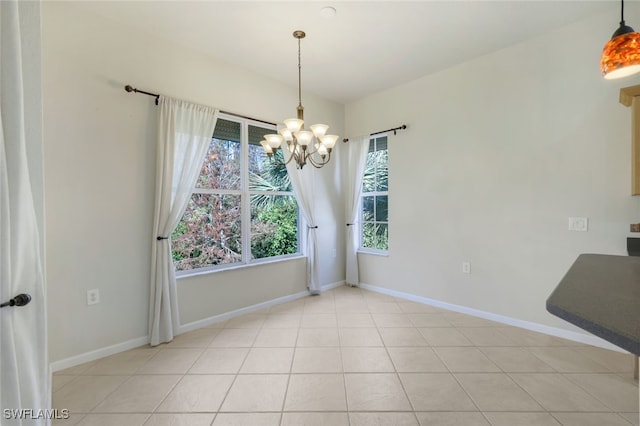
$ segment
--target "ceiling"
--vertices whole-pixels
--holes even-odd
[[[297,42],[292,35],[294,30],[304,30],[308,36],[301,41],[302,89],[341,103],[347,103],[377,92],[447,68],[596,14],[614,10],[619,7],[618,1],[519,1],[463,1],[295,1],[285,2],[263,1],[84,1],[79,3],[82,7],[159,37],[173,41],[297,88]],[[335,8],[337,14],[330,18],[323,16],[322,9],[328,6]],[[610,34],[603,34],[603,45]],[[611,22],[611,30],[615,29],[617,22]]]

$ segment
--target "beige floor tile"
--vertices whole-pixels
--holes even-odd
[[[240,370],[240,374],[261,374],[286,373],[290,373],[293,358],[294,348],[257,348],[253,347],[250,351],[245,360]]]
[[[476,346],[516,346],[515,342],[500,332],[499,328],[491,327],[458,327],[457,330],[461,332],[466,337]]]
[[[399,301],[397,303],[400,308],[402,312],[411,314],[430,313],[441,313],[446,311],[436,307],[425,304],[415,302]]]
[[[202,354],[189,370],[188,374],[234,374],[238,372],[249,351],[249,348],[211,348],[205,350]]]
[[[340,344],[343,347],[354,347],[377,346],[383,346],[382,340],[378,332],[377,328],[339,328]]]
[[[76,424],[79,426],[142,426],[151,414],[141,414],[129,413],[127,414],[88,414]]]
[[[400,308],[398,304],[392,301],[387,301],[375,300],[371,301],[367,301],[369,309],[369,312],[374,313],[396,313],[398,314],[403,313]]]
[[[262,327],[264,329],[276,329],[299,328],[301,322],[302,314],[273,313],[268,315],[265,320]]]
[[[181,377],[180,375],[138,375],[130,377],[91,411],[95,413],[115,413],[152,412],[162,401],[179,381]]]
[[[409,413],[405,412],[395,413],[391,412],[387,413],[377,412],[371,413],[349,413],[350,426],[420,426],[414,413]]]
[[[501,411],[528,412],[543,411],[542,407],[516,384],[511,379],[509,376],[503,373],[476,373],[472,374],[455,374],[456,378],[463,388],[472,399],[481,411]]]
[[[408,347],[427,346],[429,345],[421,333],[415,328],[378,328],[378,331],[383,341],[383,344],[388,347],[397,347],[404,346]]]
[[[415,411],[478,411],[476,406],[451,374],[447,373],[401,373],[400,377],[408,396]]]
[[[565,374],[564,377],[571,381],[602,402],[614,411],[623,412],[630,412],[637,411],[640,400],[638,396],[638,383],[630,378],[625,379],[615,374]]]
[[[259,331],[253,345],[255,347],[295,347],[298,335],[298,328],[292,328],[279,329],[275,328],[264,328]]]
[[[379,327],[411,327],[414,325],[408,315],[403,313],[373,313],[372,316],[376,326]]]
[[[506,372],[555,372],[553,368],[524,348],[516,347],[483,347],[479,349],[493,362],[502,370]]]
[[[447,368],[442,362],[431,348],[425,347],[389,347],[387,349],[397,372],[448,372]]]
[[[614,413],[552,413],[553,416],[564,426],[630,426],[629,422],[619,415]]]
[[[295,351],[291,373],[337,373],[343,371],[342,364],[341,351],[339,347],[314,348],[298,347]]]
[[[329,300],[327,301],[321,301],[317,302],[305,303],[303,314],[326,314],[330,313],[335,314],[336,310],[334,300]]]
[[[500,372],[501,370],[487,357],[476,347],[436,347],[434,350],[438,356],[452,372]]]
[[[232,383],[234,378],[232,375],[185,375],[156,410],[156,412],[180,413],[199,412],[213,412],[217,411]]]
[[[318,411],[346,411],[345,388],[342,374],[293,374],[290,378],[284,407],[284,411],[299,411],[303,412]]]
[[[202,414],[191,413],[187,414],[153,414],[143,426],[210,426],[214,418],[215,414]]]
[[[304,299],[299,299],[294,301],[283,303],[284,304],[275,305],[269,308],[269,313],[272,314],[276,313],[291,314],[302,314],[304,306]]]
[[[345,374],[345,381],[347,396],[347,402],[349,411],[410,411],[411,407],[400,382],[396,374],[391,374],[379,373],[377,374]]]
[[[449,312],[443,314],[448,321],[455,327],[504,327],[504,325],[496,322],[473,316],[455,312]]]
[[[54,372],[53,375],[70,375],[75,376],[80,375],[84,373],[96,363],[100,361],[98,359],[97,361],[93,361],[68,368]]]
[[[395,372],[394,367],[384,347],[342,347],[342,359],[344,371],[353,373],[358,372],[364,373],[369,372]]]
[[[53,393],[52,402],[52,406],[61,409],[68,409],[72,414],[79,413],[88,413],[108,395],[124,382],[129,377],[125,376],[80,376],[57,391]]]
[[[212,425],[213,426],[280,426],[281,413],[219,413],[216,417]]]
[[[300,327],[305,328],[337,328],[337,315],[334,313],[306,313],[306,312],[302,315],[301,320]]]
[[[631,373],[633,370],[634,356],[628,353],[624,353],[591,346],[582,346],[578,347],[574,347],[573,350],[581,354],[586,356],[601,365],[605,366],[610,372]]]
[[[258,331],[257,329],[230,329],[222,329],[217,336],[215,336],[210,345],[210,347],[251,347],[255,341]]]
[[[54,392],[58,390],[68,383],[70,382],[78,376],[64,375],[53,375],[52,378],[52,391]]]
[[[438,346],[450,347],[455,346],[473,346],[473,344],[463,335],[453,327],[449,327],[447,328],[418,328],[419,331],[426,340],[428,344],[435,347]]]
[[[136,374],[184,374],[189,370],[204,351],[204,349],[196,348],[166,348],[161,350],[137,370]]]
[[[358,327],[374,327],[376,326],[370,313],[337,313],[337,323],[338,327],[345,327],[349,328]]]
[[[174,340],[164,346],[164,347],[177,348],[207,348],[213,339],[220,331],[220,329],[210,328],[202,328],[182,334],[175,337]]]
[[[581,354],[573,349],[568,347],[533,347],[529,349],[533,354],[552,367],[557,371],[562,372],[588,373],[592,372],[597,373],[601,373],[610,372],[607,368],[586,356]]]
[[[552,336],[516,327],[503,327],[498,327],[501,333],[510,338],[517,345],[526,347],[549,346],[569,346],[569,341]]]
[[[220,409],[221,412],[278,412],[282,410],[288,379],[288,375],[284,374],[282,375],[239,375],[236,379]]]
[[[337,328],[309,328],[307,329],[301,328],[298,335],[297,344],[298,347],[336,347],[340,346],[339,334]]]
[[[473,412],[418,412],[416,414],[421,426],[490,426],[490,425],[481,413]]]
[[[85,416],[85,414],[76,414],[70,413],[70,415],[66,418],[64,418],[52,419],[52,426],[76,426]]]
[[[91,363],[91,366],[83,372],[83,375],[129,375],[133,374],[143,365],[147,362],[160,351],[160,349],[147,347],[127,351],[106,357]]]
[[[610,411],[606,406],[567,379],[558,374],[542,373],[517,373],[515,374],[510,374],[511,378],[548,411],[587,412],[591,411],[596,412],[606,412]]]
[[[619,413],[619,415],[635,426],[640,426],[640,414],[636,411],[637,412],[627,413]]]
[[[443,314],[436,313],[419,313],[415,314],[410,314],[409,317],[412,323],[416,327],[452,327],[451,323],[447,321]]]
[[[335,306],[337,313],[369,313],[369,308],[367,302],[362,298],[345,298],[341,299],[336,299]]]
[[[288,413],[283,413],[281,426],[349,426],[349,419],[347,413],[300,413],[290,412]]]
[[[247,314],[234,318],[228,320],[225,325],[225,329],[257,329],[261,328],[265,321],[267,316],[266,314]]]
[[[493,426],[512,426],[516,425],[521,426],[563,426],[548,413],[522,413],[504,412],[500,413],[494,412],[490,413],[485,413],[485,415],[489,420]]]

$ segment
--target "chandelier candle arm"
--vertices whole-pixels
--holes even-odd
[[[293,36],[298,42],[298,97],[299,103],[296,109],[298,117],[284,120],[277,134],[270,134],[264,135],[264,140],[260,142],[265,152],[273,161],[275,151],[281,147],[282,142],[286,142],[291,156],[281,164],[288,164],[294,159],[299,170],[308,162],[318,169],[330,161],[332,151],[339,136],[335,135],[327,135],[329,126],[325,124],[316,124],[309,126],[310,130],[305,130],[304,121],[304,110],[301,99],[301,39],[307,37],[304,31],[298,30],[293,32]]]

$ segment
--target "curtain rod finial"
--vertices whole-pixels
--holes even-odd
[[[134,89],[131,85],[126,85],[125,88],[126,91],[129,92],[133,92],[135,91],[135,87]]]

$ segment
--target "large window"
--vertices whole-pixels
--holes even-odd
[[[181,271],[205,268],[218,268],[253,262],[262,259],[280,257],[299,253],[298,224],[298,208],[285,167],[268,159],[259,143],[265,134],[275,132],[275,127],[265,124],[222,114],[217,121],[215,130],[190,202],[182,218],[172,235],[172,253],[176,270]]]
[[[369,250],[388,251],[388,233],[389,229],[388,212],[388,160],[387,135],[382,135],[377,137],[371,138],[368,152],[363,181],[363,188],[361,198],[361,248]]]

